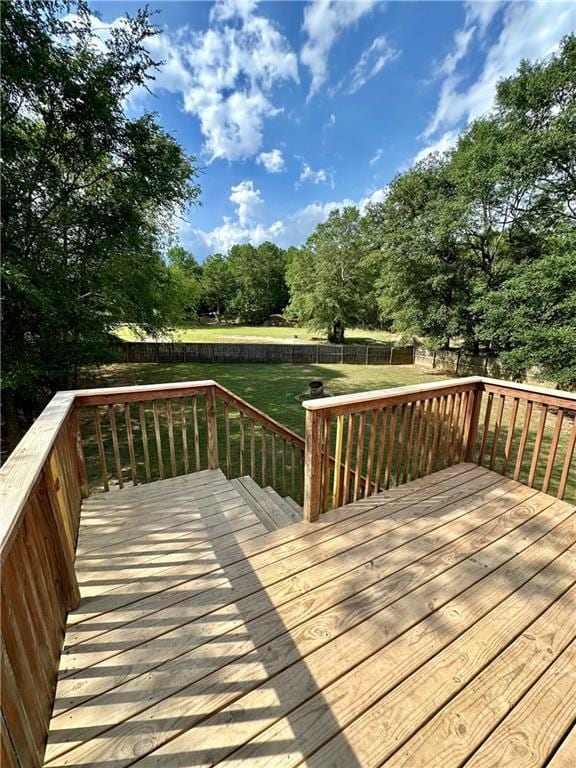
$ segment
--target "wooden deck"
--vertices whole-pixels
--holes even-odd
[[[576,511],[571,505],[472,464],[460,464],[326,514],[316,523],[298,523],[269,533],[239,491],[215,470],[92,497],[83,504],[77,563],[83,600],[69,620],[46,756],[47,766],[96,766],[100,768],[202,766],[384,766],[466,768],[547,766],[565,768],[576,766]]]

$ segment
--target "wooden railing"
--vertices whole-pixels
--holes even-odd
[[[576,489],[570,480],[576,439],[576,394],[478,377],[470,377],[438,383],[306,401],[306,427],[304,517],[312,521],[325,511],[372,495],[407,481],[462,461],[472,461],[561,498],[576,499]]]
[[[82,496],[87,490],[79,444],[73,393],[59,393],[53,399],[17,447],[0,472],[1,494],[0,516],[2,615],[1,629],[2,637],[2,755],[7,765],[42,766],[48,724],[52,708],[57,672],[67,612],[78,605],[79,593],[74,568],[75,550]]]
[[[301,505],[303,497],[303,474],[304,442],[302,438],[212,380],[179,384],[78,391],[76,397],[89,486],[106,490],[182,475],[203,469],[221,468],[228,478],[249,475],[263,487],[270,485],[282,495],[289,495]]]

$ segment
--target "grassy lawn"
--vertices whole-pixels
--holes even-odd
[[[300,327],[263,327],[232,325],[204,325],[195,327],[183,327],[174,329],[166,339],[177,342],[232,342],[236,343],[243,341],[250,343],[290,343],[296,340],[302,342],[326,342],[326,338],[312,333],[307,329]],[[346,343],[367,344],[389,343],[398,339],[398,334],[375,330],[348,329],[346,333]],[[142,340],[142,336],[131,326],[120,326],[117,331],[117,335],[124,340],[129,341]]]
[[[146,363],[142,364],[120,364],[105,366],[83,381],[83,386],[116,386],[213,379],[267,414],[299,434],[304,435],[305,410],[294,398],[306,390],[310,381],[317,379],[324,381],[326,390],[332,395],[345,394],[404,385],[421,384],[447,377],[413,366],[308,365],[244,363],[240,364],[181,363],[169,364]]]

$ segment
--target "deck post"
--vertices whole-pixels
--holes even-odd
[[[219,469],[218,437],[217,422],[217,412],[215,386],[212,386],[207,389],[206,394],[207,439],[208,469]]]
[[[483,393],[481,388],[476,388],[472,396],[469,401],[469,406],[465,418],[465,439],[464,460],[469,463],[473,459],[478,431],[479,419],[482,397]]]
[[[305,450],[304,487],[303,518],[311,523],[319,518],[321,508],[322,458],[322,413],[312,410],[306,410]]]

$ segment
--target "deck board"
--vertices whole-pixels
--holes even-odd
[[[576,713],[569,707],[557,715],[558,690],[564,698],[574,691],[573,647],[576,636],[576,508],[472,464],[461,464],[322,516],[318,524],[298,523],[271,533],[252,521],[250,510],[226,491],[226,481],[207,472],[106,494],[89,500],[82,520],[78,566],[84,600],[69,621],[46,757],[48,766],[228,766],[315,765],[320,766],[423,765],[498,765],[504,744],[516,753],[526,744],[534,766],[559,765],[574,763],[574,740],[567,735]],[[534,709],[550,712],[555,722],[543,726]],[[164,525],[188,516],[178,527]]]

